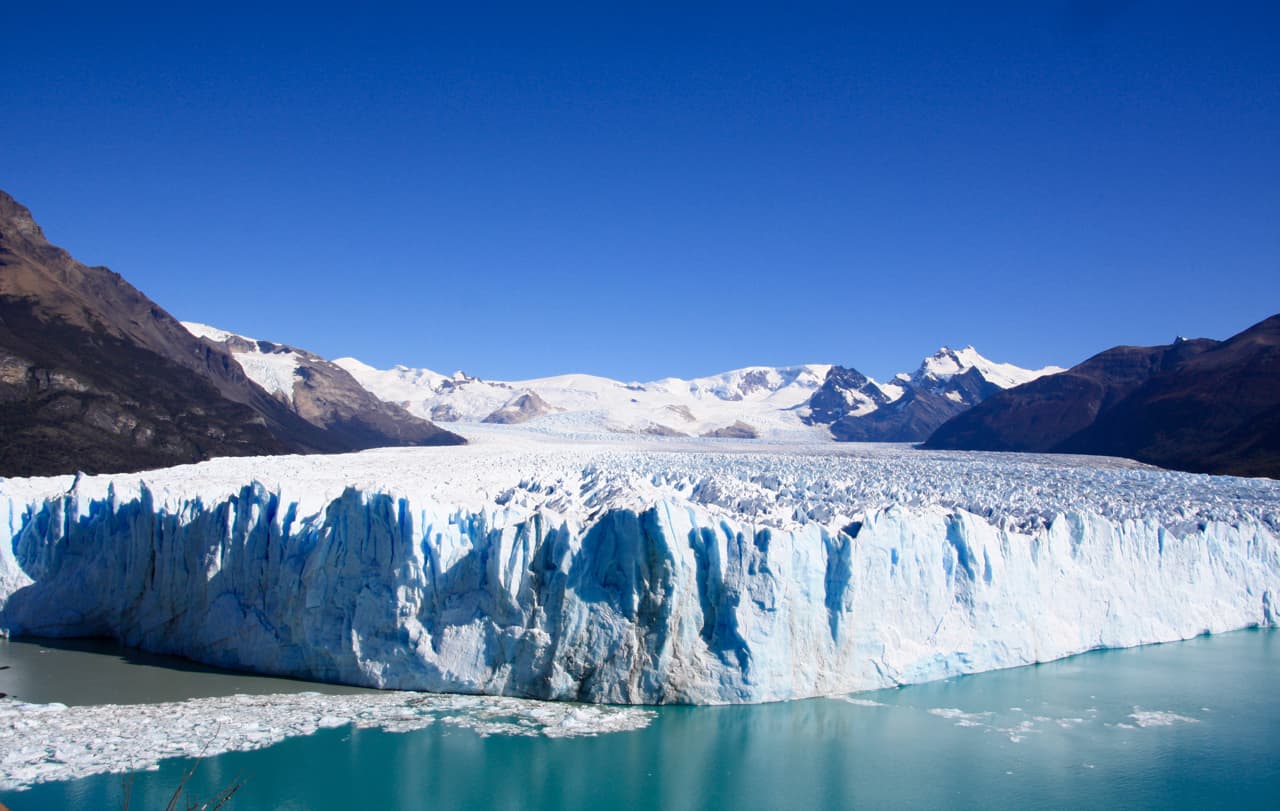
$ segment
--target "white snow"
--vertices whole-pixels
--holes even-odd
[[[906,390],[905,387],[896,383],[877,383],[876,385],[887,398],[890,403],[895,402],[903,396]]]
[[[180,322],[192,335],[220,343],[236,338],[254,344],[253,350],[245,350],[238,345],[228,349],[249,378],[269,393],[292,404],[297,370],[301,361],[300,354],[288,347],[277,345],[275,351],[263,351],[257,340],[206,325],[193,322]]]
[[[525,393],[535,393],[547,406],[546,413],[531,417],[526,426],[542,433],[567,436],[605,432],[676,436],[702,436],[741,422],[763,438],[802,441],[831,438],[826,427],[805,425],[808,401],[822,385],[832,365],[813,364],[784,367],[752,366],[696,379],[669,378],[643,383],[628,383],[589,374],[569,374],[515,381],[482,380],[457,372],[449,376],[431,370],[397,366],[383,371],[349,356],[332,361],[378,398],[403,407],[420,418],[447,423],[478,423],[508,408]],[[989,361],[969,346],[957,351],[944,347],[924,361],[914,375],[900,374],[887,384],[867,379],[892,404],[903,397],[908,387],[923,382],[935,386],[974,367],[989,381],[1005,389],[1062,369],[1051,367],[1035,370]],[[192,335],[230,344],[228,348],[249,377],[269,392],[290,402],[302,352],[287,346],[270,344],[203,324],[183,322]],[[846,392],[849,416],[866,416],[881,407],[883,403],[859,391]],[[957,404],[967,402],[958,392],[944,393]]]
[[[446,422],[477,423],[505,406],[523,392],[534,392],[550,406],[552,413],[531,420],[528,427],[551,434],[568,435],[604,432],[699,436],[741,421],[765,438],[802,441],[831,437],[824,427],[804,425],[808,400],[823,383],[831,366],[822,364],[781,367],[754,366],[696,379],[667,378],[645,383],[627,383],[598,376],[575,374],[515,381],[492,381],[399,366],[382,371],[350,357],[333,361],[379,398],[403,406],[416,416]],[[1062,369],[1055,367],[1031,370],[987,360],[970,347],[957,351],[944,348],[924,361],[914,377],[902,373],[886,384],[867,378],[892,404],[903,397],[908,387],[923,382],[936,386],[975,366],[993,384],[1007,388]],[[883,406],[862,391],[847,391],[848,415],[865,416]],[[945,394],[955,402],[966,402],[957,391]]]
[[[383,400],[403,405],[409,404],[426,396],[425,392],[436,392],[443,382],[452,378],[427,369],[412,369],[400,365],[388,370],[377,369],[351,357],[344,357],[331,361],[352,375],[360,384]]]
[[[198,338],[206,338],[217,343],[222,343],[233,338],[243,338],[245,337],[210,325],[194,322],[180,322],[185,329],[194,336]]]
[[[0,626],[35,635],[116,635],[128,644],[225,666],[363,685],[611,702],[744,702],[843,693],[1059,658],[1098,647],[1123,647],[1271,623],[1280,584],[1280,482],[1176,473],[1100,458],[913,451],[902,446],[617,437],[574,441],[496,427],[471,426],[468,446],[380,450],[348,455],[220,460],[139,474],[0,481],[0,513],[13,544],[0,544]]]
[[[642,709],[543,702],[506,698],[389,692],[351,695],[308,693],[219,697],[167,703],[68,707],[61,704],[33,704],[0,698],[0,790],[22,789],[43,782],[67,780],[103,773],[156,769],[159,760],[175,757],[192,758],[264,748],[289,737],[313,734],[320,729],[349,725],[406,733],[438,722],[472,730],[481,735],[542,736],[556,738],[588,736],[644,728],[654,715]]]
[[[627,383],[584,373],[514,381],[487,381],[460,376],[448,377],[429,370],[398,366],[389,370],[378,370],[350,357],[333,361],[379,398],[403,406],[416,416],[442,421],[479,422],[527,390],[536,393],[556,412],[535,420],[539,430],[562,434],[597,432],[682,434],[695,436],[743,421],[765,437],[817,438],[822,431],[802,424],[796,409],[804,405],[824,380],[830,365],[810,365],[780,368],[755,366],[697,379],[668,378],[647,383]]]
[[[291,352],[278,352],[266,353],[260,351],[251,353],[245,352],[232,352],[233,356],[240,364],[247,376],[269,393],[292,403],[294,386],[299,365],[299,356]]]
[[[1012,388],[1043,376],[1064,371],[1063,367],[1049,366],[1034,370],[1025,369],[1012,364],[994,362],[984,357],[971,345],[958,350],[942,347],[933,355],[925,359],[915,374],[915,380],[929,379],[943,381],[976,367],[985,379],[1002,388]]]

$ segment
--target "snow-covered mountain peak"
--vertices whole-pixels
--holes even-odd
[[[757,436],[770,439],[853,438],[874,441],[920,441],[947,418],[997,392],[1058,369],[1029,370],[988,360],[971,345],[958,349],[943,347],[922,362],[914,373],[901,373],[883,384],[849,367],[818,364],[783,366],[749,366],[695,378],[672,377],[646,382],[625,382],[590,374],[567,374],[523,380],[500,381],[477,378],[460,371],[449,374],[401,365],[380,369],[348,356],[331,362],[377,398],[401,407],[420,418],[437,422],[526,424],[525,430],[560,435],[627,433],[673,436]],[[250,339],[205,325],[190,324],[193,334],[229,344],[250,376],[268,390],[289,401],[295,368],[288,363],[300,352],[304,361],[321,360],[302,351]],[[851,420],[867,423],[855,432]]]
[[[811,391],[822,385],[830,365],[803,365],[790,367],[776,367],[754,366],[741,368],[716,375],[690,379],[667,378],[649,383],[634,383],[629,385],[647,391],[665,391],[674,392],[685,390],[695,398],[713,398],[730,402],[767,399],[786,389],[792,388]]]
[[[1060,371],[1056,366],[1031,371],[1009,364],[997,363],[985,358],[971,344],[957,350],[944,346],[923,361],[913,374],[900,373],[887,383],[879,383],[851,368],[835,367],[811,399],[807,413],[801,417],[808,423],[829,425],[832,435],[837,439],[855,441],[921,441],[947,420],[998,391],[1016,386],[1045,374]]]
[[[830,366],[818,364],[783,367],[753,366],[699,378],[669,378],[648,382],[625,382],[589,374],[570,374],[516,381],[496,381],[473,378],[459,373],[450,378],[427,370],[404,369],[378,370],[357,361],[342,359],[336,362],[379,397],[403,405],[413,413],[441,422],[528,422],[538,429],[554,433],[611,432],[669,435],[711,435],[731,429],[736,435],[751,432],[770,437],[785,434],[813,435],[813,430],[802,424],[794,412],[822,385]]]
[[[983,356],[970,344],[958,350],[944,346],[925,360],[911,378],[916,382],[933,381],[944,382],[975,369],[987,381],[1003,389],[1011,388],[1047,374],[1063,371],[1062,367],[1050,366],[1035,370],[1027,369],[1011,364],[995,362]]]
[[[458,379],[457,375],[447,376],[429,369],[396,365],[390,369],[382,370],[351,357],[344,357],[333,360],[333,364],[343,369],[353,376],[360,384],[380,398],[389,402],[402,404],[413,399],[423,390],[438,391],[446,381]]]
[[[932,355],[924,359],[914,376],[918,380],[924,379],[945,380],[976,367],[980,369],[993,364],[980,354],[970,345],[958,350],[945,346],[941,347]]]
[[[243,340],[254,340],[241,335],[217,328],[209,325],[196,322],[182,321],[182,325],[189,333],[198,338],[206,338],[215,342],[222,343],[234,338],[239,338]]]
[[[317,355],[295,347],[259,340],[195,322],[184,322],[184,327],[197,337],[220,346],[230,353],[249,379],[290,408],[301,419],[325,430],[345,431],[365,442],[388,444],[419,444],[433,442],[432,437],[450,434],[408,412],[401,406],[372,392],[348,370]],[[361,362],[348,358],[347,364],[366,373],[380,373]],[[406,370],[430,375],[435,373],[415,370]]]

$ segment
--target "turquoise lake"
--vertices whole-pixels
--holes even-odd
[[[1274,630],[1255,630],[1129,650],[1100,651],[1041,665],[853,696],[757,706],[661,708],[646,729],[573,739],[490,736],[440,724],[405,734],[345,727],[292,739],[268,748],[206,758],[189,785],[202,799],[239,776],[246,781],[227,809],[667,809],[1008,808],[1274,808],[1280,795],[1280,638]],[[121,807],[121,775],[102,775],[0,794],[12,810]],[[191,761],[176,760],[135,776],[132,808],[162,808]],[[170,671],[162,680],[208,679],[197,690],[226,691],[241,677]],[[140,667],[103,653],[78,653],[77,673],[99,656],[118,675]]]

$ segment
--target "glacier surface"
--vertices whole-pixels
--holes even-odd
[[[1108,459],[917,451],[901,447],[682,440],[570,441],[497,430],[473,433],[466,447],[389,449],[339,456],[229,459],[136,474],[0,481],[0,518],[9,533],[0,547],[0,627],[16,635],[115,637],[132,646],[232,668],[376,687],[613,703],[733,703],[837,694],[1049,660],[1100,647],[1123,647],[1274,623],[1280,575],[1280,482],[1174,473]]]

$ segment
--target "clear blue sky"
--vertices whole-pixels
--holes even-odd
[[[49,236],[83,261],[115,269],[177,316],[382,366],[401,363],[504,379],[578,370],[629,379],[705,374],[750,364],[840,362],[881,378],[913,367],[940,344],[973,344],[990,357],[1024,365],[1071,364],[1115,343],[1165,343],[1178,334],[1224,337],[1280,309],[1280,3],[1050,2],[1003,4],[880,4],[858,11],[790,4],[652,7],[453,4],[352,15],[314,4],[278,12],[266,4],[205,3],[201,13],[113,4],[15,3],[4,9],[0,66],[0,186],[31,207]]]

